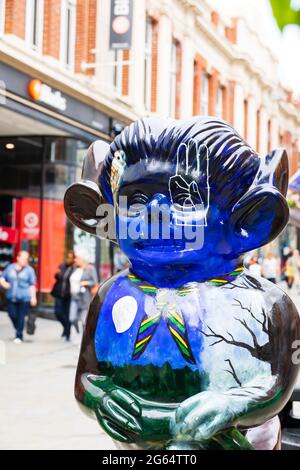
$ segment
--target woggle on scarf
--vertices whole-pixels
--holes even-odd
[[[101,427],[121,449],[139,449],[205,450],[210,449],[255,449],[255,441],[263,443],[266,429],[271,437],[266,445],[269,450],[280,446],[280,426],[278,415],[290,398],[299,370],[299,353],[300,325],[298,313],[290,298],[274,284],[249,272],[243,265],[243,254],[268,244],[280,234],[288,222],[289,212],[285,197],[288,185],[288,157],[285,149],[278,149],[265,156],[257,153],[223,120],[201,116],[185,121],[162,119],[143,119],[128,126],[109,144],[98,141],[91,146],[85,159],[81,181],[71,186],[65,194],[65,210],[70,220],[81,229],[117,244],[129,260],[130,267],[103,283],[91,304],[85,328],[76,376],[75,396],[90,416],[96,417]]]

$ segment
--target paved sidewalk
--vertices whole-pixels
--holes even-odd
[[[73,390],[74,378],[79,350],[78,346],[68,345],[60,338],[61,328],[57,322],[38,318],[36,333],[33,337],[28,337],[23,344],[17,345],[12,342],[13,331],[6,313],[0,312],[0,424],[0,449],[68,449],[97,450],[102,449],[109,450],[115,448],[112,440],[102,432],[97,422],[85,416],[80,410],[73,396]],[[7,354],[3,365],[3,352]]]

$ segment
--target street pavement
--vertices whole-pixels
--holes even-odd
[[[66,343],[60,338],[61,327],[57,322],[38,318],[36,333],[31,337],[27,336],[23,344],[19,345],[13,344],[13,331],[6,313],[0,311],[0,450],[30,449],[107,450],[115,449],[112,441],[100,428],[97,422],[84,415],[80,410],[73,396],[74,377],[80,346]],[[300,296],[293,290],[289,293],[300,311]]]
[[[0,311],[0,449],[13,450],[17,449],[62,450],[107,450],[114,449],[113,441],[101,430],[97,422],[84,415],[80,410],[73,395],[74,378],[80,346],[66,343],[60,338],[61,332],[61,326],[55,321],[37,318],[37,327],[35,335],[25,337],[26,341],[19,345],[13,343],[13,330],[6,313]]]

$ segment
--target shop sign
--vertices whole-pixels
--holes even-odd
[[[49,86],[43,83],[39,79],[34,79],[29,82],[28,91],[30,96],[34,101],[38,101],[46,104],[59,110],[63,112],[66,111],[67,105],[67,99],[63,96],[61,92],[57,90],[54,90]]]
[[[9,228],[8,227],[0,226],[0,242],[10,244],[16,244],[18,239],[18,230]]]
[[[40,226],[39,221],[39,217],[37,213],[32,211],[31,211],[24,213],[23,219],[23,223],[22,228],[23,238],[27,239],[28,240],[35,240],[39,238]]]
[[[111,0],[111,13],[110,36],[110,49],[131,49],[132,31],[133,4],[133,0]]]

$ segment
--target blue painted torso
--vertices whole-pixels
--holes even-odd
[[[228,388],[236,386],[234,378],[228,371],[228,360],[233,364],[241,382],[248,381],[257,374],[258,367],[263,375],[271,375],[270,365],[253,357],[248,350],[222,340],[218,335],[230,340],[231,336],[237,341],[252,345],[251,333],[245,327],[241,327],[241,321],[246,321],[248,326],[255,335],[260,344],[268,343],[268,337],[262,330],[260,321],[262,309],[266,302],[262,291],[249,287],[245,290],[237,288],[217,287],[208,283],[193,283],[194,290],[184,297],[180,297],[176,289],[163,289],[167,294],[167,299],[184,318],[188,341],[194,357],[194,363],[189,363],[180,352],[168,328],[166,319],[162,317],[150,341],[142,355],[136,359],[133,356],[140,326],[146,314],[149,318],[157,313],[157,297],[162,288],[154,295],[147,294],[131,283],[126,275],[121,275],[114,283],[106,295],[100,311],[95,336],[95,350],[101,373],[111,375],[115,384],[133,391],[138,391],[141,396],[166,402],[186,398],[203,390],[218,389],[219,383]],[[252,309],[259,321],[257,321],[242,306]],[[278,289],[274,286],[273,292],[278,294]],[[237,282],[241,282],[243,274]]]

